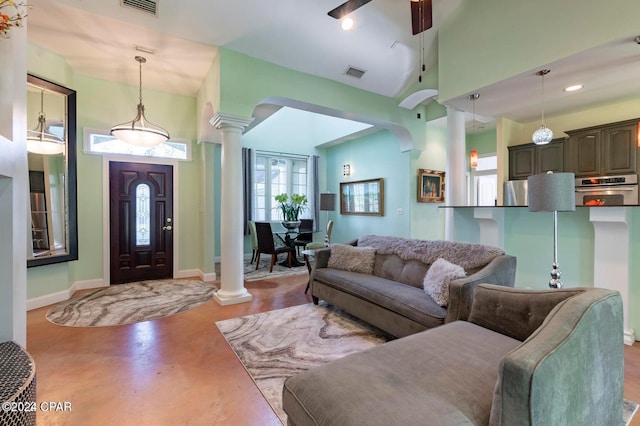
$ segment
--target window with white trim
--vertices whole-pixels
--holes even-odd
[[[98,154],[129,155],[133,156],[150,157],[191,161],[191,142],[183,139],[172,139],[162,144],[150,147],[143,147],[131,145],[123,142],[105,131],[90,129],[85,129],[83,148],[85,153]]]
[[[255,181],[254,196],[254,206],[253,219],[257,221],[275,221],[284,219],[274,196],[284,193],[290,196],[293,194],[308,195],[308,163],[307,158],[277,154],[262,153],[258,152],[255,157],[255,164],[254,177]],[[303,212],[302,217],[308,216],[310,208]]]

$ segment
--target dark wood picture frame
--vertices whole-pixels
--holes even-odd
[[[445,198],[445,172],[426,169],[419,169],[418,172],[417,197],[417,202],[444,202]]]
[[[340,214],[351,215],[384,216],[384,178],[377,178],[375,179],[364,180],[349,182],[340,182]]]

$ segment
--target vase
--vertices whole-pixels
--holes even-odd
[[[281,222],[282,226],[288,230],[288,231],[292,231],[296,229],[300,226],[301,222],[300,220],[295,220],[297,221],[283,221]]]

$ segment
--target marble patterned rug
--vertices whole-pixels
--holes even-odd
[[[239,359],[282,422],[286,425],[286,415],[281,408],[281,394],[283,384],[286,378],[341,357],[373,347],[389,340],[390,336],[347,314],[321,303],[320,305],[306,304],[238,318],[216,322],[216,324]]]
[[[52,307],[48,312],[46,316],[52,323],[65,326],[84,327],[109,326],[127,324],[157,319],[182,312],[195,307],[211,299],[217,290],[216,286],[197,280],[154,280],[126,284],[114,285],[75,297]]]
[[[286,426],[286,415],[282,409],[281,398],[283,383],[288,377],[350,354],[364,350],[389,341],[392,337],[346,313],[320,302],[318,306],[311,304],[301,305],[233,319],[216,322],[217,326],[282,423]],[[624,410],[623,425],[629,425],[638,408],[638,404],[624,399]]]

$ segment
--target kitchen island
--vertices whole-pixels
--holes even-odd
[[[599,207],[578,207],[572,212],[558,212],[558,260],[562,274],[561,279],[565,287],[599,287],[618,290],[623,296],[625,324],[625,344],[632,344],[636,337],[633,329],[640,330],[640,209],[636,206],[603,206]],[[516,288],[547,289],[553,258],[553,214],[549,212],[529,212],[527,207],[489,207],[443,206],[442,208],[453,209],[453,240],[458,241],[487,244],[502,247],[507,253],[517,257]]]

